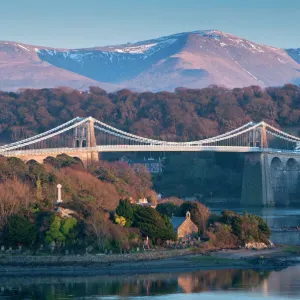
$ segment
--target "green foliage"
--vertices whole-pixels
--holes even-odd
[[[173,227],[171,226],[170,221],[166,221],[166,217],[162,217],[157,211],[151,208],[137,205],[134,215],[134,226],[139,228],[143,236],[147,236],[154,241],[159,244],[167,240],[175,240],[176,238]]]
[[[75,228],[77,224],[77,220],[76,219],[72,217],[64,219],[60,218],[59,216],[55,215],[52,219],[49,230],[46,233],[46,242],[50,244],[52,242],[63,242],[67,240],[70,236],[71,230]]]
[[[52,157],[47,157],[44,161],[44,162],[49,164],[58,169],[68,167],[75,165],[79,166],[83,166],[83,163],[77,158],[71,157],[65,154],[59,154],[61,155],[57,155],[56,158]]]
[[[240,243],[253,242],[263,242],[267,244],[269,243],[268,239],[269,239],[271,232],[270,228],[267,224],[262,218],[258,216],[253,214],[249,214],[245,212],[242,216],[236,213],[231,211],[226,210],[221,213],[221,222],[231,227],[233,234],[239,239]]]
[[[167,231],[170,235],[171,236],[170,240],[176,240],[177,237],[174,231],[174,230],[170,217],[164,214],[163,216],[162,214],[162,218],[164,222],[167,229]]]
[[[127,199],[125,200],[120,200],[119,204],[116,209],[116,212],[118,216],[122,216],[126,218],[127,220],[132,221],[133,219],[133,210],[132,206],[130,202],[131,201]]]
[[[165,203],[161,203],[156,206],[156,210],[161,214],[163,215],[167,215],[169,217],[175,216],[179,214],[180,214],[180,210],[178,206],[173,203],[169,202]]]
[[[60,232],[61,226],[61,218],[58,216],[54,216],[49,229],[46,233],[46,242],[50,244],[52,242],[61,242],[65,241],[65,237],[61,231]]]
[[[65,235],[63,236],[68,237],[70,233],[70,232],[77,224],[77,220],[75,218],[71,217],[64,219],[61,226],[61,232]]]
[[[24,217],[20,215],[12,215],[9,219],[5,232],[6,232],[6,236],[10,244],[16,245],[20,244],[28,246],[34,243],[36,239],[37,233],[37,231],[35,225],[30,222],[29,220]]]

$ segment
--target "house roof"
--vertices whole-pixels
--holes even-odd
[[[171,220],[172,225],[175,230],[177,230],[180,226],[186,219],[185,217],[172,217]]]

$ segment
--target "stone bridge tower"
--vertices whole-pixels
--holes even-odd
[[[94,124],[94,120],[90,117],[89,120],[83,124],[79,126],[74,128],[74,134],[73,147],[76,148],[86,148],[95,147],[97,146],[95,134]]]
[[[97,145],[94,126],[94,120],[93,118],[89,118],[87,122],[84,123],[79,126],[74,128],[73,147],[78,149],[80,153],[80,149],[85,148],[95,148]],[[91,149],[91,151],[86,151],[87,155],[87,160],[98,160],[98,153],[95,149]]]

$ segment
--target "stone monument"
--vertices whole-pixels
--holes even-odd
[[[63,202],[61,195],[61,190],[62,186],[63,185],[59,184],[57,186],[57,196],[58,194],[56,204],[59,204]]]

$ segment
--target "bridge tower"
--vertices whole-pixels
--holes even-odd
[[[84,124],[79,125],[79,126],[74,128],[73,147],[76,148],[93,148],[97,146],[97,145],[94,126],[94,119],[90,117]],[[98,160],[98,152],[92,149],[90,150],[92,151],[86,151],[87,154],[86,161],[93,161]]]
[[[74,134],[73,147],[76,148],[86,148],[95,147],[97,146],[95,134],[94,124],[94,120],[90,117],[89,120],[83,124],[79,125],[79,126],[74,128]]]
[[[266,129],[266,123],[262,122],[260,126],[250,131],[248,143],[249,147],[268,148],[267,134]]]
[[[260,148],[268,148],[267,134],[266,129],[266,125],[268,125],[264,122],[262,122],[262,126],[260,128],[260,140],[261,138],[260,144]]]

